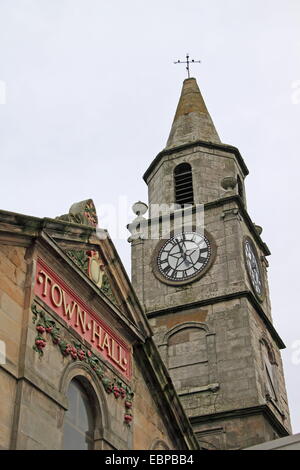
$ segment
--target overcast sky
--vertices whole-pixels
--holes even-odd
[[[127,206],[140,199],[147,202],[147,191],[142,175],[156,154],[164,148],[185,76],[184,65],[173,65],[173,60],[184,59],[186,52],[203,63],[193,66],[192,74],[197,80],[222,141],[239,148],[251,172],[246,181],[248,208],[252,220],[264,228],[262,236],[271,250],[269,274],[274,323],[287,346],[283,356],[294,432],[300,432],[299,392],[300,388],[299,227],[299,185],[300,57],[300,0],[139,0],[0,0],[0,102],[6,100],[0,107],[0,150],[1,168],[0,207],[5,210],[43,217],[53,217],[67,212],[72,203],[91,197],[97,206],[101,225],[115,232],[101,205],[110,204]],[[122,239],[114,240],[126,267],[130,271],[130,248],[123,230]],[[120,213],[122,227],[129,221],[130,215]]]

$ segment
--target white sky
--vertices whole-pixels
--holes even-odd
[[[239,148],[250,170],[246,183],[249,213],[253,221],[264,228],[262,236],[271,250],[269,274],[274,323],[287,346],[283,356],[294,432],[300,432],[300,411],[298,406],[300,385],[299,250],[299,185],[300,49],[300,0],[147,0],[0,0],[0,98],[6,83],[6,104],[0,105],[0,148],[1,170],[0,205],[2,209],[33,215],[54,217],[67,212],[72,203],[91,197],[100,209],[102,204],[118,204],[119,198],[131,204],[139,199],[147,201],[147,192],[142,176],[151,161],[165,145],[185,75],[184,66],[173,65],[173,60],[184,58],[187,51],[203,64],[194,66],[192,74],[197,80],[222,141]],[[128,270],[130,265],[130,247],[126,240],[116,240],[116,246]],[[113,229],[102,217],[99,209],[100,225]],[[121,214],[123,227],[132,216]]]

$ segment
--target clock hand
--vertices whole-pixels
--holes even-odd
[[[186,257],[190,258],[189,259],[188,261],[190,264],[194,264],[194,262],[192,258],[192,255],[197,251],[199,251],[199,247],[195,248],[193,248],[186,251]]]
[[[183,248],[180,244],[180,240],[178,240],[178,244],[181,254],[185,260],[186,257],[186,254],[183,250]]]
[[[177,269],[184,263],[185,263],[187,267],[188,267],[188,266],[193,264],[193,261],[189,261],[187,258],[183,258],[185,259],[182,259],[181,263],[177,266],[176,267],[175,269]]]
[[[188,251],[185,243],[189,240],[186,240],[185,235],[184,233],[182,236],[183,238],[182,243],[182,247],[184,247],[184,252],[186,253]]]
[[[189,259],[190,260],[186,259],[186,260],[189,264],[193,264],[194,263],[191,257],[191,255],[187,255]]]
[[[181,258],[181,253],[177,252],[179,253],[171,254],[169,254],[169,256],[174,258],[177,259]]]
[[[185,234],[184,232],[183,235],[182,246],[184,246],[185,254],[187,251],[186,244],[185,244],[187,240],[186,241]]]
[[[182,264],[186,262],[186,259],[183,259],[180,263],[180,264],[176,266],[176,269],[178,269]]]
[[[177,240],[177,243],[179,248],[182,254],[183,250],[181,244],[181,240]]]
[[[194,249],[190,249],[185,252],[188,253],[189,251],[193,251],[187,255],[190,256],[196,251],[200,249],[198,247]]]

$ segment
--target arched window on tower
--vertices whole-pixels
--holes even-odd
[[[192,321],[183,323],[172,328],[166,333],[163,346],[164,346],[163,354],[172,379],[179,395],[183,393],[189,395],[189,389],[196,387],[208,387],[209,390],[217,384],[216,363],[215,334],[208,330],[207,324]]]
[[[276,390],[277,392],[276,371],[276,363],[273,351],[272,350],[267,341],[263,339],[261,342],[263,366],[264,370],[265,386],[266,395],[272,399],[277,401],[277,395]]]
[[[67,394],[68,402],[68,409],[65,415],[63,433],[63,450],[89,450],[93,449],[94,433],[94,428],[93,407],[86,390],[79,380],[75,378],[70,383]]]
[[[190,164],[186,163],[181,163],[175,167],[174,173],[175,193],[175,203],[180,205],[189,204],[193,205],[194,203],[193,185],[192,176],[192,169]]]

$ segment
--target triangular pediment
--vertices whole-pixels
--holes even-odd
[[[103,293],[118,307],[123,311],[122,300],[118,294],[118,290],[116,284],[112,278],[108,264],[106,267],[103,257],[99,248],[93,246],[92,249],[88,246],[78,249],[75,245],[75,247],[65,249],[64,252],[73,262],[99,289]]]
[[[97,241],[96,237],[91,240],[91,243],[84,243],[80,242],[76,243],[72,240],[56,238],[55,234],[51,233],[51,240],[59,253],[67,257],[75,270],[79,270],[84,275],[86,282],[93,285],[95,291],[133,324],[144,332],[149,328],[139,303],[123,266],[112,242],[109,238]],[[45,231],[46,238],[48,235],[46,229]]]
[[[114,245],[107,231],[97,226],[98,219],[93,201],[89,199],[72,205],[68,214],[54,219],[45,219],[43,232],[46,240],[49,236],[49,241],[60,255],[66,256],[75,270],[80,270],[87,282],[93,285],[94,289],[101,296],[124,317],[143,332],[150,331],[149,326],[127,274]]]

